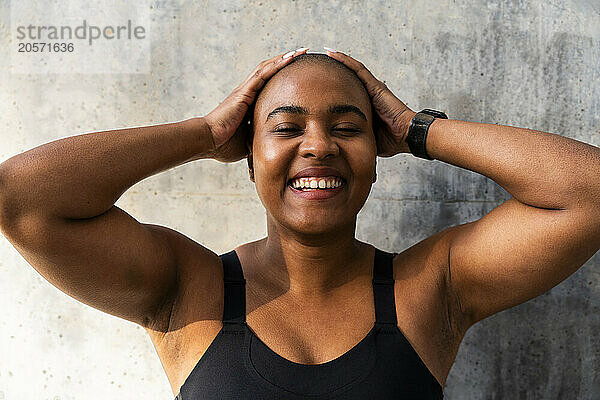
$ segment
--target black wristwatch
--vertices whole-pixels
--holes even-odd
[[[448,119],[447,115],[443,112],[430,109],[424,109],[416,114],[411,121],[406,139],[406,141],[412,154],[417,157],[433,160],[427,153],[425,145],[426,143],[426,139],[429,127],[436,117],[437,118]]]

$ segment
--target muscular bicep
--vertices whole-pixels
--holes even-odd
[[[41,275],[58,288],[81,302],[108,313],[144,325],[149,324],[170,291],[175,290],[177,270],[176,258],[169,243],[169,229],[164,227],[140,223],[120,208],[114,206],[97,217],[82,219],[59,219],[34,214],[22,216],[4,227],[7,237],[19,252]]]
[[[590,215],[590,209],[562,210],[543,209],[530,206],[511,198],[477,221],[453,227],[449,251],[449,259],[452,288],[460,299],[461,305],[469,321],[473,323],[497,312],[524,302],[544,293],[568,277],[587,261],[598,249],[600,232],[597,215]]]

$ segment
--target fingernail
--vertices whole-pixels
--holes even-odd
[[[296,51],[291,51],[289,52],[285,54],[284,54],[282,58],[285,59],[286,59],[292,56],[295,52]]]
[[[337,52],[337,51],[331,48],[327,47],[324,46],[323,48],[328,51],[331,52],[335,52],[333,53]]]
[[[309,49],[310,48],[301,47],[303,48],[300,48],[294,51],[297,52],[302,52]]]

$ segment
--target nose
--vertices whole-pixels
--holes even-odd
[[[314,158],[321,159],[337,157],[340,150],[338,144],[333,139],[327,129],[320,127],[312,126],[314,127],[307,127],[303,136],[299,151],[301,156],[307,158]]]

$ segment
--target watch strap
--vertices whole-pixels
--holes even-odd
[[[433,158],[428,155],[426,149],[426,140],[429,127],[433,122],[437,118],[447,119],[448,118],[446,114],[440,111],[428,109],[424,109],[418,113],[412,118],[406,140],[410,150],[413,155],[424,159],[433,160]]]

